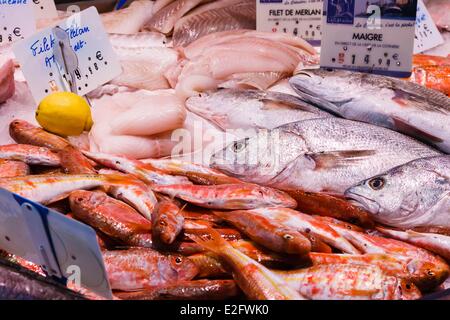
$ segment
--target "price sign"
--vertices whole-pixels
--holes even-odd
[[[31,0],[34,5],[35,15],[37,19],[42,19],[57,18],[58,16],[57,10],[56,8],[55,1],[53,0]]]
[[[81,285],[106,298],[113,298],[104,265],[102,255],[97,240],[95,231],[90,227],[13,193],[0,188],[0,248],[8,252],[40,265],[45,272],[65,283],[69,280]]]
[[[431,17],[425,5],[422,0],[418,0],[417,14],[416,21],[415,40],[414,53],[419,53],[431,49],[444,43],[443,37],[441,35],[437,27]]]
[[[322,28],[321,67],[339,68],[380,74],[397,77],[409,77],[411,73],[414,44],[415,27],[417,7],[417,0],[384,1],[376,0],[324,0],[324,14],[322,22]]]
[[[73,15],[55,27],[43,30],[26,39],[15,44],[13,50],[16,57],[20,64],[35,100],[38,103],[51,92],[58,91],[71,91],[79,95],[85,95],[116,77],[122,72],[120,63],[113,50],[96,8],[92,7]]]
[[[320,45],[320,41],[322,33],[321,29],[322,17],[323,0],[257,0],[257,30],[265,32],[279,32],[286,33],[303,38],[313,45]]]
[[[5,0],[7,1],[0,1],[0,45],[17,41],[25,38],[33,34],[36,29],[36,20],[32,3],[28,0],[21,0],[11,1]]]

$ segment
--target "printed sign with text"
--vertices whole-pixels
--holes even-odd
[[[397,77],[407,77],[411,74],[417,6],[417,0],[386,1],[378,0],[324,0],[324,12],[322,28],[321,66],[329,68],[342,68],[357,71],[381,74]]]

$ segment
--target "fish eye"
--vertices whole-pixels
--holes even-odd
[[[182,262],[182,258],[180,257],[176,257],[175,260],[176,265],[177,264],[181,264]]]
[[[246,145],[245,141],[236,141],[238,142],[234,142],[231,146],[233,152],[238,153],[245,149]]]
[[[292,240],[294,237],[293,236],[289,234],[286,234],[282,237],[286,240]]]
[[[383,178],[379,177],[369,180],[368,185],[374,190],[379,190],[383,188],[385,184],[385,180]]]

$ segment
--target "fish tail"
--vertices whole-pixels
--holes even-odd
[[[225,248],[232,246],[226,242],[217,231],[209,227],[205,229],[198,229],[191,230],[190,234],[188,235],[193,241],[207,249],[215,253],[219,254],[223,253]]]

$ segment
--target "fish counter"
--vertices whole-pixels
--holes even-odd
[[[37,19],[33,38],[53,31],[51,46],[40,51],[53,50],[51,75],[30,73],[32,58],[17,50],[22,41],[0,44],[0,299],[41,300],[381,300],[450,299],[450,69],[450,1],[430,0],[424,2],[444,41],[440,45],[412,56],[412,72],[410,78],[396,78],[378,74],[319,67],[324,52],[298,36],[286,33],[256,31],[257,0],[135,0],[98,14],[99,29],[80,28],[57,34],[66,21],[86,20],[89,10],[78,12],[66,3],[54,16]],[[78,264],[92,265],[93,254],[96,268],[86,272],[105,276],[105,280],[88,278],[81,267],[81,280],[71,277]],[[46,228],[44,239],[38,237],[37,217],[59,223]],[[17,230],[28,230],[31,241],[20,243]],[[47,243],[53,251],[43,264],[39,257]],[[56,251],[65,246],[68,253],[63,260]],[[89,257],[79,255],[74,252],[91,252]],[[58,230],[67,238],[51,235]],[[2,234],[10,227],[17,232]]]

